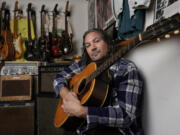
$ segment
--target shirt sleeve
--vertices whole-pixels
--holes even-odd
[[[70,79],[71,79],[73,75],[78,73],[81,72],[82,68],[80,65],[81,65],[81,61],[77,63],[76,62],[71,65],[56,75],[54,79],[53,80],[53,85],[55,92],[56,96],[58,96],[59,92],[61,89],[61,88],[66,87],[68,87],[68,83]]]
[[[141,99],[142,89],[142,81],[139,73],[136,67],[131,63],[132,64],[128,64],[127,68],[123,71],[119,69],[121,68],[116,68],[114,71],[114,80],[115,87],[112,88],[112,98],[111,105],[110,105],[106,107],[87,107],[87,124],[88,128],[91,128],[96,126],[97,124],[112,127],[116,127],[125,128],[131,125],[131,124],[136,118],[137,117],[140,110]]]

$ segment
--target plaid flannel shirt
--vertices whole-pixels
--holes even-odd
[[[109,68],[109,69],[111,76],[111,99],[108,106],[104,107],[100,107],[88,106],[87,109],[87,125],[81,128],[77,131],[79,135],[83,135],[83,133],[90,129],[91,129],[99,125],[117,128],[122,135],[143,135],[143,130],[141,124],[141,113],[142,91],[142,80],[138,70],[134,63],[126,59],[122,58],[122,59],[118,61]],[[85,67],[81,65],[81,61],[77,63],[74,63],[63,71],[57,74],[55,78],[53,83],[56,95],[58,95],[60,89],[64,87],[68,87],[68,82],[74,74],[79,73],[85,68]]]

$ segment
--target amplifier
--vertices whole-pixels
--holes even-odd
[[[10,101],[27,100],[31,100],[32,96],[32,76],[30,75],[4,75],[6,76],[1,76],[0,79],[0,101]]]
[[[50,95],[54,94],[53,85],[53,79],[57,74],[58,73],[65,69],[66,68],[73,63],[70,61],[66,62],[56,63],[51,63],[43,65],[42,64],[39,68],[39,92],[40,96],[42,94],[46,94]]]
[[[19,103],[13,104],[6,103],[2,103],[4,104],[0,105],[0,135],[34,135],[35,133],[35,107],[34,102],[22,103],[23,102]]]

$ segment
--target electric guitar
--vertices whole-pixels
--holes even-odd
[[[59,57],[63,55],[63,51],[60,49],[61,43],[60,45],[61,41],[60,37],[57,36],[57,27],[56,18],[59,13],[57,10],[58,3],[57,5],[56,3],[53,13],[53,28],[51,37],[50,38],[51,48],[50,52],[51,50],[51,55],[54,57]]]
[[[37,38],[36,25],[36,12],[33,10],[31,10],[31,16],[33,24],[34,28],[33,26],[34,30],[34,34],[35,36],[33,40],[33,50],[32,48],[34,60],[40,60],[41,55],[39,46],[37,42]]]
[[[49,45],[48,46],[49,40],[45,33],[45,25],[44,27],[45,23],[45,18],[48,13],[47,12],[45,9],[45,5],[42,5],[41,10],[41,37],[39,39],[39,43],[41,54],[41,61],[46,61],[48,60],[50,56]]]
[[[68,53],[72,52],[73,45],[72,44],[72,34],[69,35],[68,30],[68,24],[67,17],[69,13],[68,10],[69,4],[69,0],[66,2],[65,18],[65,29],[62,33],[62,38],[63,52],[64,54],[68,54]]]
[[[23,55],[23,50],[22,41],[22,37],[20,33],[18,36],[17,31],[17,18],[16,20],[17,17],[16,12],[18,12],[18,1],[16,0],[15,4],[14,17],[14,27],[13,42],[15,50],[15,59],[21,58]]]
[[[15,55],[15,51],[13,43],[13,36],[10,30],[10,10],[6,8],[2,10],[4,10],[4,13],[2,14],[3,22],[3,26],[2,35],[4,39],[3,50],[4,48],[3,52],[4,51],[1,55],[2,56],[2,60],[13,60]]]
[[[36,42],[32,39],[31,32],[31,18],[32,4],[30,3],[29,2],[27,12],[28,20],[27,18],[28,26],[28,39],[25,40],[26,51],[24,55],[24,56],[26,60],[30,60],[30,61],[34,60],[33,51],[34,42]]]
[[[3,23],[5,20],[5,10],[6,2],[3,2],[1,7],[0,14],[0,19],[1,17],[0,24],[0,34],[1,32],[0,36],[0,40],[1,38],[0,43],[0,60],[5,60],[7,58],[8,54],[8,47],[6,43],[5,42],[6,35],[4,23]]]
[[[143,32],[126,41],[118,43],[117,46],[121,46],[120,48],[102,64],[98,67],[97,66],[94,62],[90,63],[81,73],[74,75],[71,79],[69,83],[69,88],[73,90],[77,94],[79,99],[80,99],[81,104],[89,106],[103,106],[104,103],[106,99],[108,92],[108,85],[101,80],[103,79],[99,79],[99,76],[101,76],[103,72],[107,70],[110,66],[132,49],[142,44],[164,36],[164,35],[171,34],[177,34],[179,33],[180,23],[180,15],[179,13],[174,15],[173,16],[156,23],[147,28],[146,31]],[[65,113],[61,107],[62,103],[62,98],[60,98],[57,108],[55,116],[54,123],[55,127],[61,127],[66,129],[67,130],[75,130],[80,127],[84,121],[85,120],[75,117],[70,117]]]

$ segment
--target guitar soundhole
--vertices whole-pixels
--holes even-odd
[[[80,95],[84,93],[85,92],[86,80],[87,79],[83,79],[80,85],[79,84],[78,94]]]

